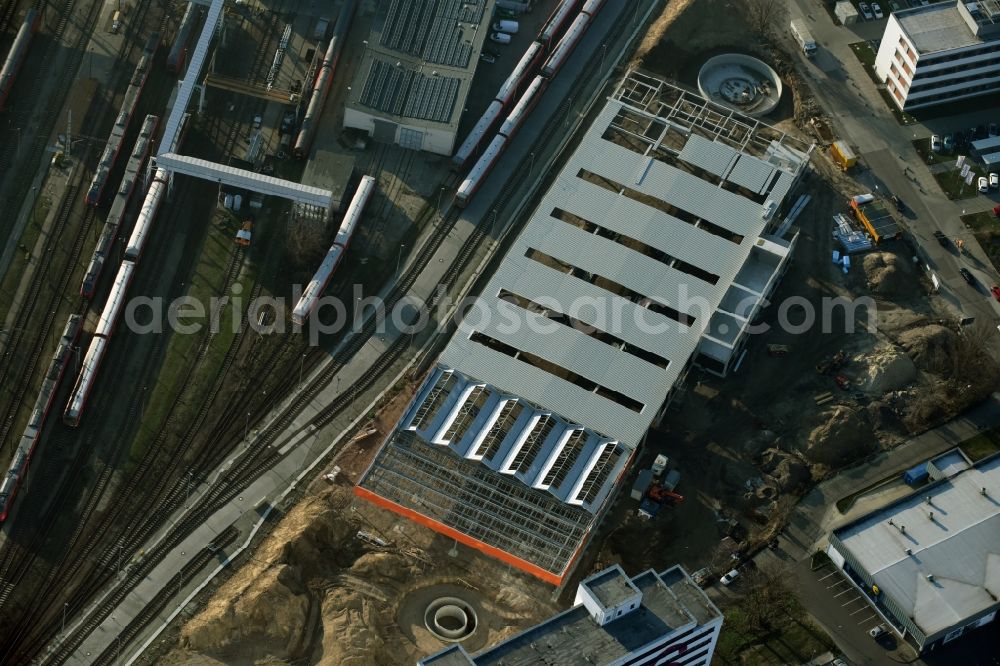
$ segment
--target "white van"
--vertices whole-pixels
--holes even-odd
[[[493,30],[497,32],[504,32],[510,34],[516,34],[519,29],[519,24],[517,21],[509,20],[500,20],[493,23]]]
[[[490,34],[490,39],[496,43],[505,44],[510,44],[512,38],[510,34],[502,32],[494,32]]]

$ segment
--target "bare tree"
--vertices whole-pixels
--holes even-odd
[[[744,615],[747,629],[755,633],[768,631],[786,617],[794,613],[798,604],[789,582],[792,573],[780,566],[763,566],[755,569],[746,569],[744,585],[744,595],[740,605]]]
[[[748,22],[752,30],[761,37],[767,37],[771,36],[776,26],[784,25],[787,14],[786,0],[746,0]]]

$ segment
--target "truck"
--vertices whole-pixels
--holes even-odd
[[[840,167],[842,171],[846,171],[857,164],[857,156],[846,142],[841,140],[837,140],[832,143],[830,147],[830,155],[834,162]]]
[[[804,20],[800,19],[793,19],[790,24],[792,34],[802,49],[804,55],[810,58],[814,56],[817,49],[816,43],[808,29]]]

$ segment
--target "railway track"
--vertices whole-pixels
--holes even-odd
[[[248,450],[243,453],[185,516],[155,544],[137,565],[129,571],[123,584],[116,586],[87,619],[82,627],[66,640],[47,662],[56,664],[63,663],[91,632],[101,624],[136,585],[182,540],[205,520],[273,466],[280,457],[274,446],[306,404],[315,398],[344,365],[375,333],[376,321],[373,317],[358,330],[351,333],[334,357],[312,381],[298,394],[285,411],[262,431]],[[399,336],[361,379],[339,395],[306,424],[288,435],[288,440],[310,428],[320,428],[330,423],[352,404],[356,395],[372,388],[413,343],[408,336]],[[407,294],[457,222],[460,212],[454,209],[445,216],[411,260],[409,266],[391,290],[386,302],[387,311],[392,309]],[[479,220],[440,280],[445,290],[436,290],[428,306],[433,309],[443,294],[454,288],[455,283],[485,240],[489,226],[485,220]],[[523,163],[512,170],[513,175],[502,188],[496,209],[502,213],[509,206],[512,193],[524,184],[530,172]],[[542,136],[558,136],[557,127],[572,108],[570,101],[563,101],[542,132]],[[131,623],[122,637],[130,641],[147,620],[145,615]],[[585,67],[585,79],[592,77],[603,57],[594,53]],[[110,648],[101,655],[101,663],[108,663]]]

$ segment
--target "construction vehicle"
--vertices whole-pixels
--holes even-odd
[[[857,161],[857,157],[846,141],[838,140],[832,143],[829,150],[831,157],[836,164],[840,167],[842,171],[846,171],[856,165]]]
[[[846,354],[842,349],[833,356],[827,359],[821,360],[816,366],[817,373],[822,374],[830,374],[838,370],[846,364],[848,359]]]
[[[842,374],[837,374],[834,379],[838,387],[842,390],[848,390],[850,387],[850,380],[846,376]]]
[[[236,244],[246,247],[250,245],[251,241],[251,235],[253,224],[251,221],[247,220],[243,224],[242,228],[237,233],[235,239]]]
[[[654,518],[663,506],[674,506],[683,502],[685,497],[660,484],[654,483],[649,488],[639,507],[637,514],[640,518],[649,519]],[[673,483],[679,480],[679,472]],[[670,473],[675,474],[676,470]]]

